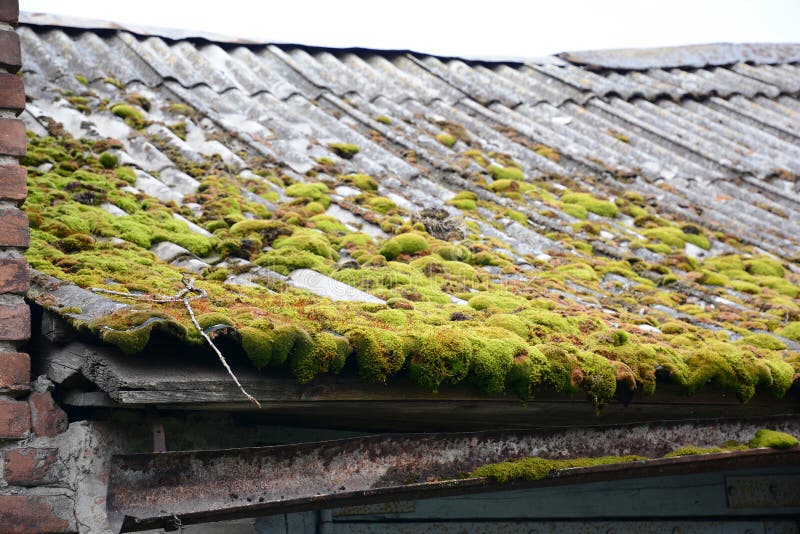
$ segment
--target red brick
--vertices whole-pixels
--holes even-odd
[[[24,302],[16,305],[0,305],[0,340],[13,341],[24,341],[30,339],[31,331],[30,309]]]
[[[4,22],[16,26],[18,22],[19,12],[19,4],[18,0],[0,0],[0,22]]]
[[[20,210],[15,208],[0,209],[0,246],[25,247],[29,246],[30,235],[28,219],[26,214]]]
[[[56,462],[58,458],[58,448],[18,448],[9,450],[4,455],[4,478],[8,484],[20,486],[33,486],[49,484],[57,482],[58,476]]]
[[[30,377],[30,359],[28,354],[12,352],[0,353],[0,392],[5,391],[27,391],[29,387]]]
[[[4,118],[0,118],[0,154],[22,157],[26,154],[27,138],[24,124],[20,119]]]
[[[51,496],[29,495],[6,495],[0,497],[0,523],[3,527],[3,534],[44,534],[77,532],[74,515],[74,504],[72,500],[64,496],[57,495]]]
[[[0,396],[0,439],[19,439],[25,436],[30,429],[30,409],[28,403],[24,401],[18,401]],[[1,520],[0,524],[3,524]]]
[[[21,258],[14,258],[4,259],[0,258],[0,293],[26,294],[30,284],[29,275],[29,267],[26,260]]]
[[[0,73],[0,108],[12,110],[19,114],[24,110],[25,106],[24,86],[22,77],[15,74],[5,73]]]
[[[17,165],[7,165],[5,166],[0,166],[0,200],[11,200],[20,203],[25,200],[27,193],[27,168]],[[0,88],[0,97],[2,94],[2,88]]]
[[[31,421],[32,430],[37,436],[52,437],[66,430],[68,425],[67,417],[64,411],[60,407],[56,405],[50,393],[32,392],[28,399],[30,407]]]
[[[0,31],[0,67],[7,69],[12,72],[17,72],[21,66],[21,50],[19,36],[13,31]]]

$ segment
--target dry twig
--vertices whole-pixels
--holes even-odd
[[[223,366],[245,397],[259,407],[261,407],[260,402],[254,397],[247,392],[233,372],[222,353],[216,346],[208,335],[204,331],[196,319],[194,312],[191,306],[191,300],[207,298],[207,292],[200,288],[194,287],[194,278],[182,278],[184,286],[175,296],[157,295],[150,296],[146,295],[138,295],[98,288],[91,288],[92,292],[117,296],[133,300],[160,303],[182,302],[188,313],[192,323],[196,329],[214,351]]]

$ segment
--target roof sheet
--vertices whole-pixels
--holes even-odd
[[[651,392],[658,380],[675,380],[691,392],[711,380],[746,400],[759,389],[784,396],[798,374],[800,268],[799,205],[800,71],[791,47],[704,48],[704,63],[680,59],[687,50],[647,54],[664,59],[633,67],[609,62],[598,72],[585,69],[580,55],[558,62],[480,63],[408,53],[329,50],[174,39],[128,32],[21,26],[28,105],[30,197],[25,206],[33,228],[29,262],[42,273],[33,297],[104,340],[133,353],[145,349],[155,331],[191,344],[203,343],[180,302],[143,302],[115,295],[90,293],[94,289],[144,296],[179,292],[183,275],[194,276],[209,298],[192,300],[202,327],[230,351],[247,353],[256,365],[306,381],[319,374],[342,372],[381,382],[402,373],[431,391],[465,379],[486,392],[513,391],[524,397],[541,387],[567,392],[582,390],[598,405],[633,388]]]

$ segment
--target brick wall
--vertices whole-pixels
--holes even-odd
[[[23,349],[31,334],[30,310],[24,299],[29,283],[29,270],[23,254],[29,243],[28,217],[19,209],[27,194],[26,169],[19,165],[19,158],[25,155],[26,139],[24,123],[18,118],[25,105],[23,79],[18,74],[22,61],[19,37],[15,31],[19,11],[18,0],[0,0],[0,531],[7,533],[68,532],[76,530],[72,500],[65,498],[63,490],[58,488],[58,448],[40,445],[67,429],[66,415],[54,402],[46,383],[37,382],[35,388],[31,385],[30,357]]]

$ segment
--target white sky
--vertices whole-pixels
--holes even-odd
[[[453,0],[446,2],[427,0],[281,0],[277,1],[249,0],[204,1],[198,0],[20,0],[20,10],[175,28],[185,28],[268,41],[337,47],[357,46],[382,49],[411,49],[435,54],[472,57],[532,57],[572,50],[663,46],[717,42],[800,42],[800,0],[639,0]]]

